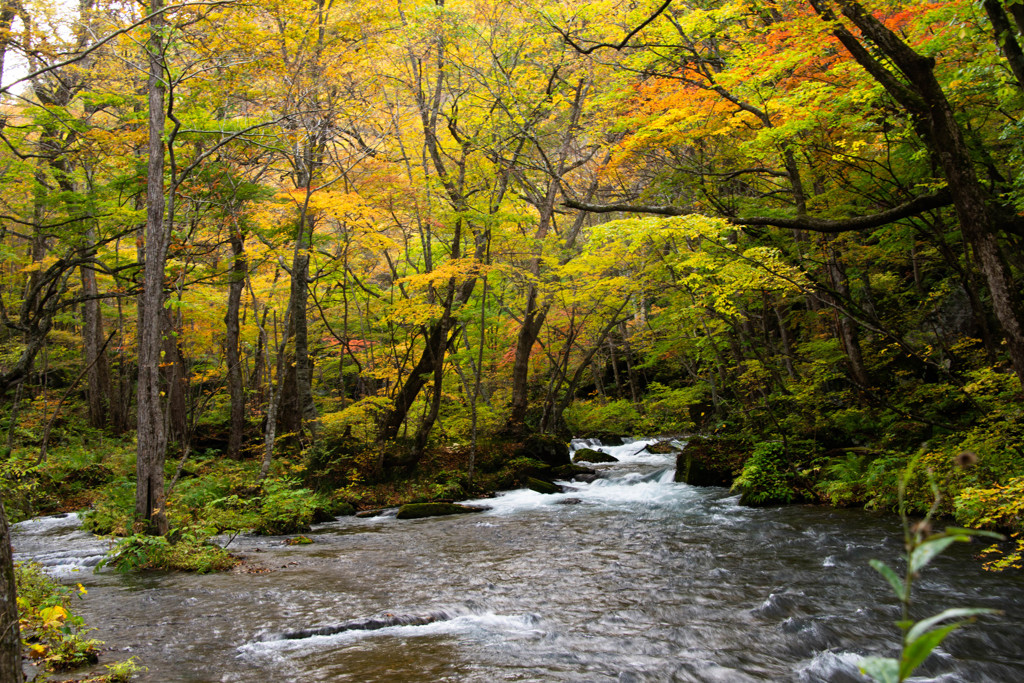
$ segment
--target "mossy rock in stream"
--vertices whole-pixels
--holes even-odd
[[[554,494],[562,492],[562,488],[556,484],[532,477],[527,479],[526,484],[528,488],[542,494]]]
[[[576,451],[572,459],[574,463],[584,462],[597,463],[608,463],[619,462],[618,458],[604,452],[598,450],[587,448],[583,448]]]
[[[597,472],[591,468],[576,464],[570,464],[552,468],[549,472],[550,476],[555,479],[570,480],[576,479],[582,477],[587,481],[592,480],[591,477],[596,478]]]
[[[416,519],[430,517],[472,513],[486,511],[487,507],[470,506],[452,503],[438,502],[430,502],[426,503],[410,503],[402,505],[395,516],[399,519]]]
[[[751,449],[749,444],[741,439],[727,438],[694,437],[688,441],[684,449],[676,456],[676,470],[674,480],[696,486],[720,486],[729,487],[742,468],[744,459]]]
[[[534,434],[526,438],[515,452],[514,457],[519,458],[524,457],[538,460],[553,467],[570,464],[570,453],[568,444],[556,437],[543,434]]]
[[[672,442],[672,440],[664,440],[647,445],[644,450],[651,454],[658,454],[660,455],[677,453],[679,451],[679,447]]]

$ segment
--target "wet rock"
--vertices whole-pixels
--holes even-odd
[[[591,468],[575,464],[572,464],[550,469],[549,474],[555,479],[583,481],[591,481],[594,479],[588,479],[580,478],[593,475],[596,479],[596,471]]]
[[[582,462],[599,463],[605,463],[620,462],[617,458],[601,451],[588,448],[583,448],[576,451],[572,459],[574,463]]]
[[[356,513],[355,516],[358,518],[371,518],[380,516],[393,509],[394,508],[382,508],[378,509],[374,509],[361,511]]]
[[[592,483],[598,479],[602,478],[600,474],[596,473],[590,474],[578,474],[573,477],[573,481],[584,483]]]
[[[570,464],[570,457],[569,446],[563,441],[553,436],[541,434],[535,434],[526,438],[515,453],[515,457],[525,457],[535,459],[554,467]]]
[[[582,503],[582,500],[578,498],[566,498],[555,502],[559,505],[577,505]]]
[[[356,508],[349,502],[343,501],[332,502],[332,507],[331,511],[334,516],[351,516],[356,515]]]
[[[647,445],[645,449],[648,453],[655,454],[670,454],[675,453],[680,449],[670,440],[664,440]]]
[[[526,481],[526,486],[530,489],[543,494],[553,494],[562,492],[562,488],[554,483],[538,479],[534,477],[529,477]]]
[[[485,511],[490,508],[478,506],[470,506],[453,503],[437,502],[427,503],[408,503],[400,507],[396,516],[399,519],[415,519],[429,517],[472,513]]]
[[[730,487],[737,473],[742,469],[744,454],[749,451],[749,445],[737,439],[694,437],[676,457],[676,471],[674,480],[696,486],[719,486]]]
[[[270,636],[267,640],[285,639],[290,640],[304,639],[316,636],[326,636],[351,631],[372,631],[397,626],[414,626],[425,625],[436,622],[449,620],[453,617],[444,611],[438,611],[420,615],[410,614],[387,614],[373,618],[349,621],[340,624],[309,629],[298,630]]]

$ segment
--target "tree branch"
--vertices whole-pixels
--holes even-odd
[[[875,228],[928,211],[952,205],[949,189],[944,188],[935,192],[923,195],[881,212],[865,216],[858,216],[842,219],[826,219],[810,217],[800,217],[792,218],[763,216],[745,217],[724,217],[729,222],[738,226],[767,226],[833,234],[858,230]],[[567,198],[564,203],[568,208],[596,213],[624,212],[671,216],[689,215],[697,212],[669,205],[637,205],[624,203],[608,204],[592,204]]]

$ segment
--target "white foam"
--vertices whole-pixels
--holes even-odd
[[[450,619],[419,625],[401,625],[372,630],[351,630],[335,634],[296,639],[282,639],[253,642],[236,648],[240,656],[272,656],[328,647],[340,647],[352,642],[370,638],[400,638],[448,635],[471,638],[475,640],[486,640],[493,637],[518,637],[541,638],[547,633],[538,627],[538,618],[532,615],[503,615],[490,612],[457,615]]]
[[[502,493],[495,498],[466,501],[467,504],[485,505],[491,508],[485,515],[505,515],[555,506],[561,507],[565,499],[577,499],[582,502],[618,509],[638,505],[667,505],[690,499],[697,495],[690,486],[673,482],[674,470],[669,467],[646,474],[632,473],[619,477],[596,480],[590,483],[576,482],[560,482],[566,489],[564,493],[544,494],[528,489],[519,489]]]
[[[860,674],[859,667],[863,656],[854,652],[826,650],[815,654],[811,660],[798,668],[798,681],[811,681],[832,680],[836,675],[841,673],[855,680],[870,680]]]
[[[77,529],[81,524],[81,518],[77,512],[57,515],[38,517],[13,524],[11,528],[13,532],[37,535]]]

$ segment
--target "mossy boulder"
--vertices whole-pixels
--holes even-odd
[[[543,434],[529,435],[516,450],[514,454],[516,458],[524,457],[538,460],[553,467],[570,464],[570,452],[568,444],[556,437]]]
[[[334,516],[352,516],[356,514],[356,508],[351,502],[344,500],[331,500],[330,511]]]
[[[562,488],[556,484],[532,477],[531,477],[526,480],[526,484],[528,488],[542,494],[554,494],[562,492]]]
[[[679,447],[673,444],[671,440],[665,440],[649,444],[645,449],[648,453],[655,454],[671,454],[679,451]]]
[[[676,457],[675,481],[697,486],[720,486],[729,487],[738,473],[742,470],[745,455],[750,452],[750,445],[740,439],[722,438],[693,437]]]
[[[550,476],[556,479],[570,480],[577,479],[581,477],[586,478],[587,481],[591,481],[590,477],[597,478],[597,473],[594,469],[576,464],[570,464],[552,468],[549,472]]]
[[[571,460],[575,463],[583,462],[598,463],[607,463],[620,462],[617,458],[606,453],[598,450],[587,448],[583,448],[576,451]]]
[[[453,503],[437,502],[430,502],[426,503],[410,503],[402,505],[395,516],[399,519],[416,519],[430,517],[463,514],[486,511],[487,507],[470,506]]]

